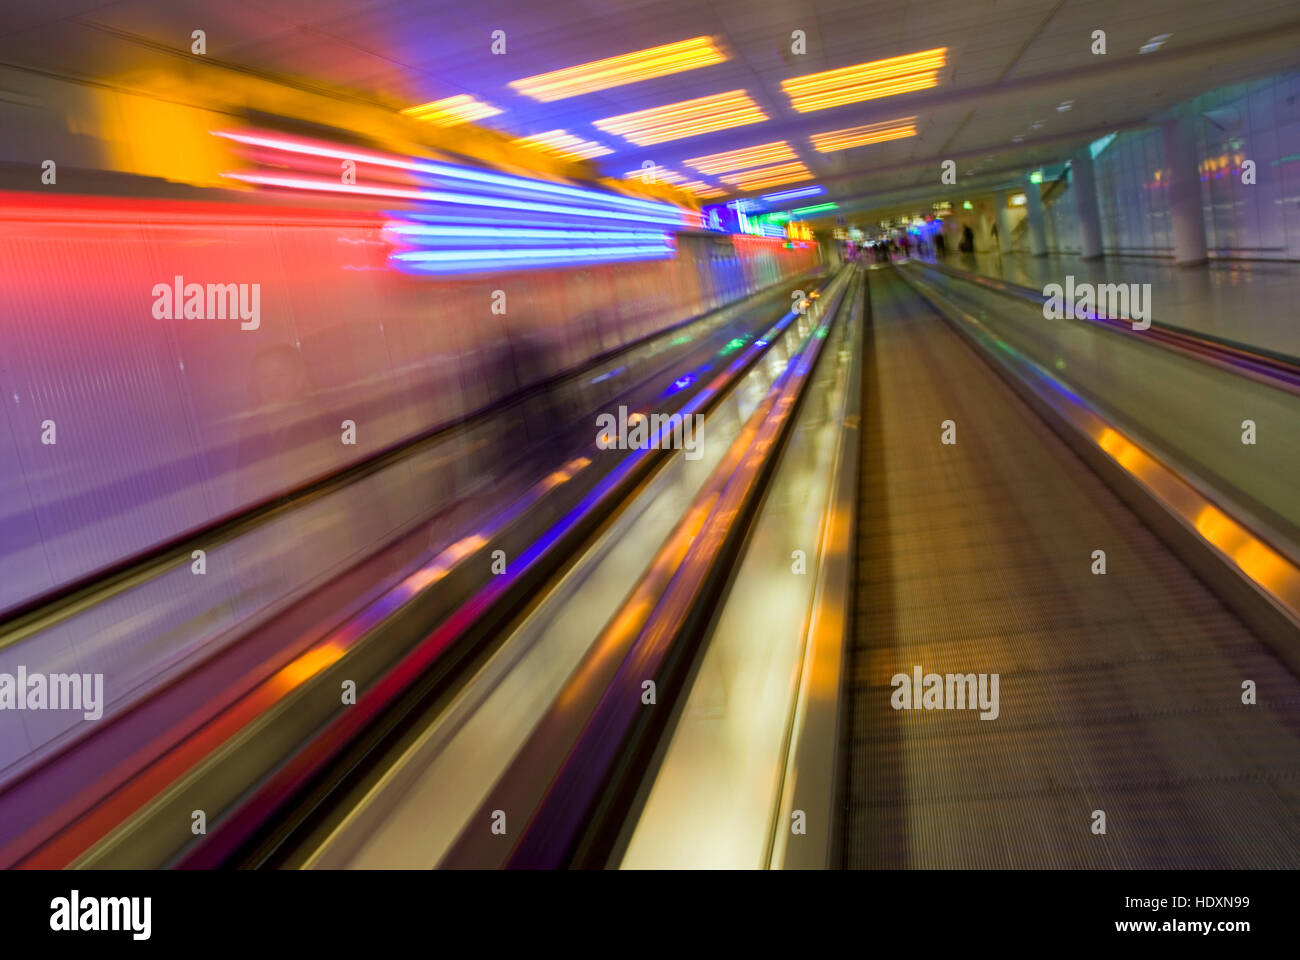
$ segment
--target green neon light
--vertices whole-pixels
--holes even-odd
[[[790,212],[794,215],[805,215],[838,209],[838,204],[831,202],[816,205],[798,208]]]

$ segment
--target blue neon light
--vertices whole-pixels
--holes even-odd
[[[474,250],[421,250],[396,252],[390,255],[390,261],[396,268],[405,272],[425,274],[445,274],[543,266],[563,266],[629,260],[661,259],[673,256],[675,251],[670,245],[652,245]]]
[[[423,200],[456,204],[555,213],[601,219],[608,219],[638,222],[652,222],[676,225],[681,223],[680,215],[653,215],[578,207],[505,198],[438,191],[419,191],[419,198]]]
[[[683,228],[696,214],[674,204],[457,164],[387,153],[275,133],[213,131],[237,142],[281,153],[273,160],[256,159],[272,168],[268,171],[224,174],[234,179],[274,188],[316,191],[407,202],[415,206],[413,211],[392,211],[383,235],[397,248],[389,256],[389,265],[404,272],[442,274],[546,265],[559,266],[626,260],[668,258],[676,255],[670,228]],[[316,176],[313,170],[295,170],[288,159],[294,155],[351,160],[358,165],[404,171],[405,183],[390,180],[342,183]]]
[[[787,200],[819,195],[827,192],[823,186],[811,186],[775,193],[762,195],[762,200],[771,203],[777,203]]]
[[[443,240],[455,242],[473,241],[490,242],[555,242],[578,240],[602,242],[625,241],[664,241],[668,235],[663,231],[609,230],[588,230],[510,227],[500,226],[473,226],[456,224],[441,226],[409,224],[390,224],[385,227],[387,233],[405,242],[414,243]]]
[[[495,185],[505,188],[530,192],[544,193],[624,207],[645,213],[672,216],[674,222],[681,222],[685,211],[668,203],[641,200],[610,193],[560,185],[543,181],[492,173],[485,171],[442,163],[417,162],[415,166],[421,171],[455,179]]]

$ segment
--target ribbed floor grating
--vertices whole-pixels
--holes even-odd
[[[843,862],[850,868],[1279,868],[1300,866],[1300,683],[892,271],[869,272],[873,318],[867,344],[856,622],[851,672]],[[973,710],[893,710],[890,679],[917,666],[927,673],[999,673],[1000,716],[985,721]],[[956,421],[957,444],[940,444],[941,421]],[[1241,683],[1257,683],[1259,705],[1241,704]],[[1094,549],[1106,550],[1107,575],[1090,573]],[[1106,835],[1091,833],[1093,810],[1105,811]]]

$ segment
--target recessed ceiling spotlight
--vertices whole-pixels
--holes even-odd
[[[1062,101],[1056,108],[1058,112],[1066,112],[1072,109],[1075,101],[1072,99],[1068,99]]]
[[[1151,38],[1139,48],[1139,53],[1144,54],[1152,52],[1161,48],[1172,35],[1169,33],[1164,33]]]

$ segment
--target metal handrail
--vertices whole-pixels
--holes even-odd
[[[1140,339],[1149,345],[1173,349],[1208,364],[1294,394],[1300,394],[1300,360],[1281,354],[1153,320]],[[927,261],[913,261],[925,268],[933,269],[952,277],[1040,307],[1049,299],[1033,288],[959,269],[947,264]],[[1095,313],[1081,320],[1096,323],[1105,329],[1132,333],[1131,318],[1111,317]]]

